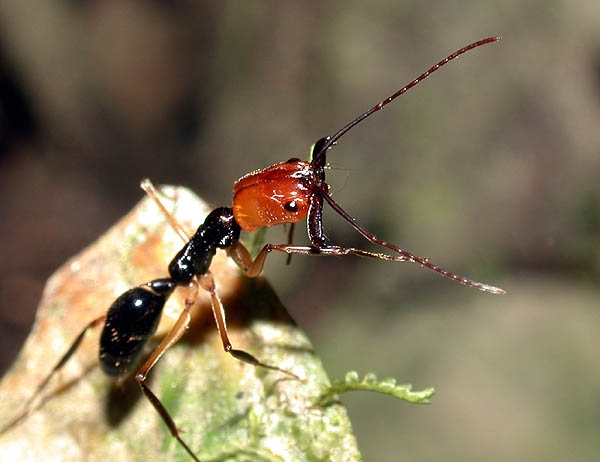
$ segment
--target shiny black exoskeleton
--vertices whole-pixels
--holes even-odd
[[[235,220],[232,208],[220,207],[210,213],[194,235],[177,254],[170,263],[168,268],[171,278],[179,285],[188,284],[194,276],[198,276],[207,272],[217,248],[224,249],[230,247],[239,240],[241,229]]]
[[[129,290],[118,297],[109,309],[100,339],[100,351],[99,356],[101,368],[107,375],[117,378],[123,378],[131,373],[139,361],[145,345],[156,331],[165,304],[177,285],[182,286],[189,284],[193,277],[206,273],[218,248],[225,249],[231,246],[239,240],[240,228],[234,218],[232,208],[221,207],[212,211],[191,238],[177,254],[169,265],[169,278],[157,279]]]
[[[102,369],[107,375],[117,378],[127,376],[138,362],[149,337],[155,333],[166,301],[176,286],[175,282],[169,278],[151,281],[144,285],[129,290],[118,297],[108,310],[104,327],[100,339],[100,364]]]

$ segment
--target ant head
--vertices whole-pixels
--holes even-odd
[[[248,174],[241,178],[234,184],[233,211],[235,218],[240,227],[246,231],[253,231],[261,227],[270,226],[287,223],[294,223],[306,218],[309,209],[314,180],[313,169],[310,163],[293,158],[285,162],[277,164],[262,170],[257,170]]]
[[[326,153],[343,136],[354,127],[418,84],[452,60],[474,48],[500,40],[500,37],[489,37],[470,44],[454,52],[394,93],[348,123],[332,135],[318,140],[312,148],[312,160],[308,162],[294,158],[262,170],[257,170],[243,177],[234,184],[233,211],[235,219],[241,228],[247,231],[253,231],[261,227],[297,222],[308,217],[308,227],[309,237],[314,247],[322,251],[327,242],[322,223],[324,201],[365,238],[374,244],[388,249],[397,254],[393,256],[351,249],[336,248],[358,255],[386,260],[415,262],[458,282],[494,293],[504,293],[501,289],[475,282],[448,272],[432,264],[426,259],[417,257],[395,246],[382,241],[365,229],[338,204],[328,193],[328,186],[325,182]]]

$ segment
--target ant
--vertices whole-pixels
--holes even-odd
[[[232,206],[213,209],[191,238],[162,204],[158,192],[148,180],[142,181],[141,187],[156,203],[169,223],[186,243],[168,265],[168,277],[156,279],[126,291],[113,302],[106,314],[89,322],[25,404],[25,411],[6,426],[1,432],[10,429],[29,414],[31,405],[53,377],[75,353],[88,330],[104,323],[100,339],[99,360],[102,371],[117,381],[122,381],[133,373],[141,360],[145,347],[156,331],[166,302],[177,287],[193,287],[193,296],[186,299],[183,309],[171,330],[135,373],[135,378],[143,393],[153,406],[173,436],[194,461],[200,461],[182,437],[173,419],[160,400],[145,382],[149,372],[167,350],[180,339],[188,327],[198,290],[202,289],[208,293],[221,342],[225,351],[235,358],[251,365],[281,372],[299,380],[303,380],[293,373],[260,361],[248,352],[234,348],[229,340],[223,305],[215,289],[215,284],[209,268],[217,250],[223,248],[249,278],[260,274],[268,254],[273,251],[285,252],[290,257],[294,254],[336,256],[349,255],[395,262],[413,262],[432,270],[451,280],[494,294],[504,294],[504,290],[490,285],[474,281],[445,270],[431,263],[428,258],[419,257],[394,245],[381,240],[363,227],[331,197],[325,177],[327,151],[334,146],[344,134],[455,58],[477,47],[499,41],[501,37],[490,37],[472,43],[454,52],[393,94],[350,122],[332,135],[318,140],[313,147],[311,162],[296,158],[247,174],[234,183]],[[265,244],[254,260],[239,239],[241,231],[251,232],[263,227],[287,223],[294,224],[306,218],[310,245],[278,244]],[[391,252],[387,254],[331,244],[323,230],[323,207],[324,201],[368,241]]]

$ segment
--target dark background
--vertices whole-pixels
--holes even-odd
[[[56,267],[95,239],[138,201],[140,178],[189,186],[214,205],[230,205],[232,182],[245,173],[294,156],[305,158],[314,140],[329,134],[454,50],[481,37],[502,33],[504,40],[464,56],[349,133],[329,155],[333,168],[328,175],[336,199],[369,230],[446,268],[506,288],[509,294],[499,298],[451,283],[411,264],[397,265],[353,259],[295,258],[289,267],[282,256],[271,257],[265,272],[291,313],[308,332],[333,378],[352,368],[439,390],[431,407],[411,406],[384,396],[362,393],[345,398],[366,460],[588,460],[600,450],[599,286],[600,208],[600,3],[587,1],[417,2],[395,1],[222,2],[200,1],[37,1],[35,8],[19,0],[0,2],[0,345],[2,370],[9,366],[29,330],[45,280]],[[365,246],[351,228],[327,214],[327,230],[337,243]],[[270,241],[284,242],[285,234],[278,227],[267,234]]]

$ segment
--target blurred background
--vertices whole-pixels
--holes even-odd
[[[85,0],[25,2],[0,1],[0,367],[7,369],[29,331],[44,282],[59,265],[97,238],[140,199],[139,180],[186,185],[214,205],[230,205],[233,180],[248,172],[295,156],[306,158],[310,147],[456,49],[482,37],[501,34],[504,40],[461,57],[345,136],[329,156],[332,168],[327,177],[336,199],[369,230],[445,268],[508,289],[505,296],[493,296],[454,284],[418,267],[355,259],[294,258],[288,267],[282,255],[271,257],[264,272],[295,319],[306,329],[332,378],[340,378],[351,368],[438,390],[431,406],[414,406],[376,394],[361,393],[345,396],[364,460],[592,460],[600,449],[599,285],[600,263],[600,3],[583,0],[568,1],[416,2],[398,0],[278,2]],[[325,229],[336,243],[368,247],[352,229],[328,212]],[[285,242],[285,233],[279,228],[268,231],[269,242]],[[297,241],[305,239],[303,225],[295,232]]]

